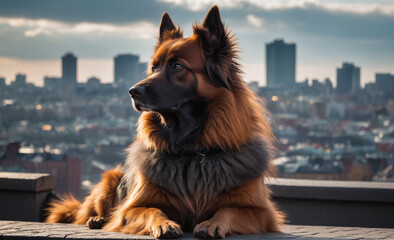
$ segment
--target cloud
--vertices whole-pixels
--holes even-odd
[[[159,1],[173,4],[176,6],[184,6],[192,11],[202,11],[216,4],[223,8],[239,8],[246,4],[254,6],[264,10],[279,10],[297,8],[321,8],[330,11],[349,12],[347,13],[365,14],[377,12],[387,15],[394,16],[394,3],[389,1],[382,0],[370,1],[356,1],[344,0],[340,1],[308,0],[226,0],[222,1],[214,0],[202,0],[198,1],[188,0],[159,0]]]
[[[19,28],[23,29],[25,37],[35,37],[41,35],[68,34],[121,34],[132,39],[147,39],[155,36],[158,28],[155,24],[147,21],[142,21],[129,24],[117,25],[105,23],[91,23],[87,22],[75,23],[68,23],[46,19],[37,19],[39,20],[22,18],[0,18],[0,25],[7,25],[14,28]]]
[[[62,1],[44,0],[17,0],[0,0],[0,16],[14,18],[41,19],[48,19],[71,23],[86,22],[122,24],[148,20],[159,24],[162,14],[166,11],[170,13],[171,17],[176,16],[173,20],[180,19],[197,19],[199,15],[187,10],[182,6],[178,6],[154,0],[135,1],[133,0],[73,0]]]
[[[258,0],[225,0],[221,1],[205,0],[200,1],[182,0],[146,0],[142,1],[122,0],[70,0],[64,1],[42,0],[0,0],[0,56],[5,57],[31,60],[42,59],[57,59],[67,51],[72,51],[81,58],[112,59],[115,54],[128,52],[138,54],[144,62],[148,60],[155,44],[160,19],[164,11],[169,13],[174,23],[184,28],[186,37],[191,34],[191,24],[197,22],[201,23],[208,9],[215,4],[219,5],[223,21],[239,40],[240,47],[243,51],[241,56],[247,72],[257,72],[247,77],[253,79],[264,79],[265,75],[260,73],[257,66],[263,66],[265,56],[264,43],[280,38],[297,44],[297,63],[307,65],[313,63],[326,64],[331,72],[322,74],[330,76],[343,60],[352,61],[364,68],[371,66],[388,71],[394,59],[394,31],[390,31],[394,25],[394,3],[390,0],[272,0],[268,1]],[[307,69],[299,77],[310,76],[314,74],[312,67]],[[248,69],[248,66],[253,64],[257,67]]]
[[[256,17],[256,16],[252,14],[248,14],[246,18],[249,24],[257,28],[261,28],[262,27],[264,22],[262,18]]]

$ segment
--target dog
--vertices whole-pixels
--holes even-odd
[[[125,165],[105,172],[102,181],[94,187],[91,194],[81,203],[70,196],[50,204],[46,223],[65,222],[77,224],[86,224],[91,228],[97,228],[131,234],[151,235],[156,238],[177,238],[182,236],[184,231],[193,231],[194,235],[200,238],[223,238],[228,235],[253,234],[280,231],[279,226],[284,222],[284,216],[270,200],[271,193],[264,182],[266,177],[274,174],[275,168],[271,162],[275,138],[271,130],[268,118],[268,111],[253,92],[247,86],[241,76],[241,67],[238,62],[237,46],[233,36],[222,23],[218,7],[214,6],[210,10],[202,24],[193,26],[194,30],[192,37],[183,38],[182,30],[175,26],[167,13],[163,14],[160,26],[158,41],[148,71],[148,77],[129,89],[135,110],[141,112],[137,125],[137,137],[127,150],[128,155]]]

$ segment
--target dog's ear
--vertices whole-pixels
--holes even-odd
[[[161,43],[166,40],[178,38],[182,38],[183,36],[182,31],[179,27],[175,27],[170,17],[166,11],[162,16],[159,33],[159,43]]]
[[[214,6],[213,6],[207,14],[203,23],[203,25],[212,35],[217,37],[219,39],[225,35],[225,31],[223,23],[222,23],[219,11],[219,9],[216,5]]]
[[[159,37],[162,38],[164,33],[164,32],[168,31],[175,30],[175,26],[172,21],[170,17],[167,12],[164,12],[162,16],[162,17],[160,25],[160,33]]]
[[[224,25],[221,20],[219,10],[217,6],[213,6],[208,13],[202,25],[194,26],[194,32],[202,42],[203,51],[206,58],[206,70],[213,84],[219,87],[230,89],[231,76],[230,75],[230,69],[233,62],[234,54],[233,43],[226,30]]]

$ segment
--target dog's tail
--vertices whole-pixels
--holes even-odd
[[[49,206],[46,210],[48,214],[48,216],[45,221],[45,222],[50,223],[71,223],[75,221],[75,217],[78,210],[81,204],[78,200],[77,200],[71,195],[66,195],[59,200],[55,200],[49,204]]]

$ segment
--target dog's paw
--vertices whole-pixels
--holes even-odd
[[[204,239],[211,239],[224,238],[226,233],[225,227],[223,225],[212,222],[208,220],[197,225],[194,229],[193,233],[196,237]]]
[[[172,221],[168,221],[157,225],[153,225],[151,228],[151,235],[156,238],[159,239],[170,239],[182,237],[183,233],[180,226],[174,222]]]
[[[88,227],[91,229],[100,229],[105,225],[106,221],[106,219],[102,217],[96,216],[92,217],[91,216],[87,222]]]

